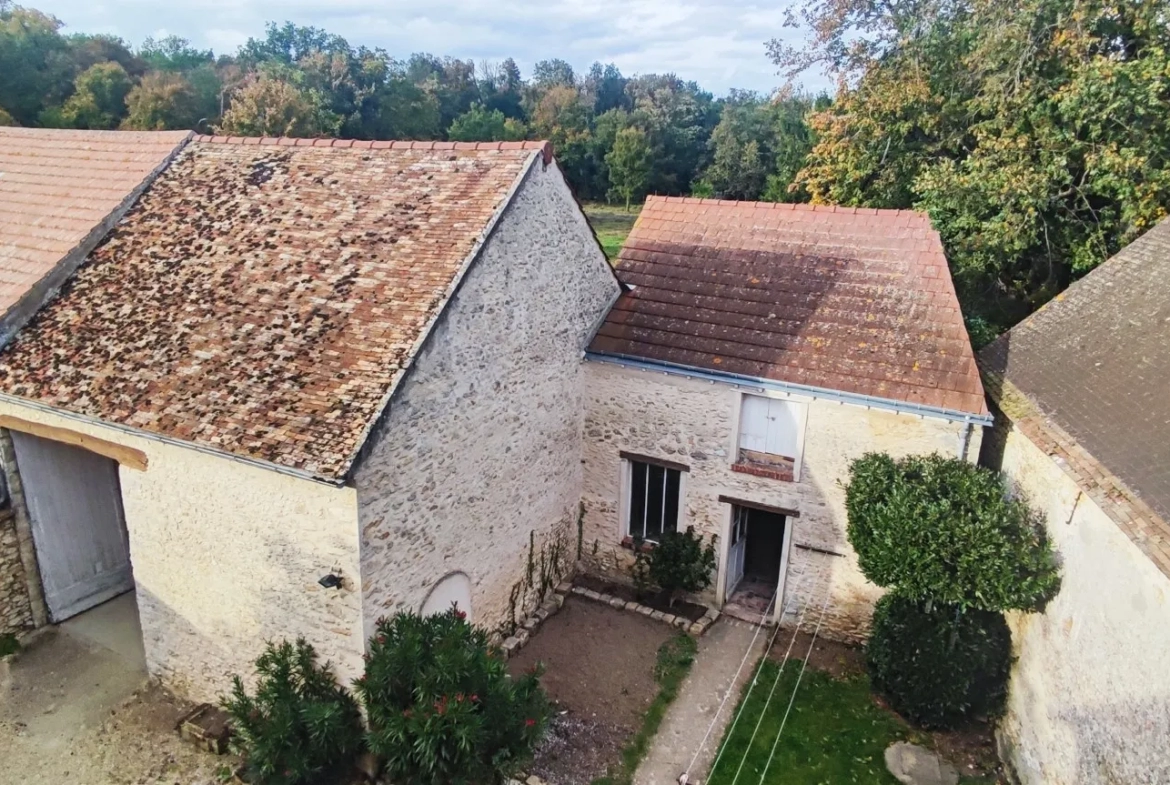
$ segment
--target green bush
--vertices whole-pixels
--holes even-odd
[[[996,717],[1003,711],[1011,662],[1011,641],[1009,629],[1000,613],[936,604],[929,609],[915,601],[889,593],[876,604],[871,635],[866,649],[867,665],[874,688],[886,698],[892,708],[913,722],[925,728],[954,728],[974,717]]]
[[[489,649],[485,632],[472,627],[455,607],[446,613],[425,617],[405,612],[379,621],[369,645],[365,674],[354,685],[368,715],[368,748],[384,760],[387,780],[405,785],[449,785],[453,783],[489,783],[502,781],[528,759],[536,742],[541,738],[550,709],[536,670],[512,680],[498,651]]]
[[[991,611],[1041,609],[1060,587],[1059,571],[1040,518],[1020,499],[1010,497],[1000,475],[961,460],[936,455],[912,456],[896,460],[887,455],[872,453],[853,462],[846,497],[849,541],[858,555],[861,571],[877,585],[896,589],[900,596]]]
[[[317,783],[349,768],[363,748],[363,732],[357,703],[346,690],[338,685],[328,665],[317,665],[314,648],[301,638],[294,643],[268,644],[263,654],[256,660],[257,682],[255,695],[248,695],[240,676],[234,676],[232,694],[222,702],[232,721],[234,749],[244,757],[246,770],[251,782],[263,785],[296,785],[300,783]]]
[[[671,607],[683,592],[700,592],[711,584],[716,560],[714,545],[695,533],[693,527],[688,527],[685,532],[663,532],[653,547],[644,547],[641,541],[635,541],[635,561],[632,567],[633,580],[640,589],[653,585],[658,586],[668,596]]]

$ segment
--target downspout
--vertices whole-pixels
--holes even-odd
[[[965,423],[961,432],[958,454],[958,458],[963,461],[968,461],[967,457],[974,425],[971,422]]]

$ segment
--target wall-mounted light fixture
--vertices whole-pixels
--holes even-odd
[[[330,573],[321,577],[318,582],[323,588],[335,588],[340,589],[342,586],[342,579],[338,574]]]

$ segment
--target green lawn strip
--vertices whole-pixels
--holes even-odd
[[[621,207],[592,203],[584,205],[584,211],[607,256],[611,261],[616,257],[638,216],[639,207],[627,212]]]
[[[838,680],[818,671],[807,670],[800,682],[799,691],[766,774],[766,785],[809,785],[847,783],[899,784],[884,766],[884,751],[889,744],[907,737],[909,730],[900,720],[874,703],[866,676]],[[750,739],[780,667],[777,662],[766,660],[755,689],[751,690],[746,707],[726,745],[717,769],[708,777],[707,785],[731,785],[742,762],[737,785],[759,785],[800,671],[800,662],[790,662],[784,669],[765,716],[749,748]]]
[[[636,769],[645,756],[665,716],[667,710],[677,696],[681,683],[691,669],[697,647],[695,640],[686,634],[680,634],[667,641],[659,648],[655,670],[655,678],[659,685],[658,693],[643,715],[641,727],[623,749],[621,761],[616,770],[611,770],[607,776],[594,780],[593,785],[631,785]]]

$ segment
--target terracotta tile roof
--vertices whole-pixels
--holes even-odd
[[[323,145],[333,140],[233,140],[229,145],[202,138],[191,142],[63,288],[0,356],[0,390],[66,410],[341,481],[421,339],[513,187],[543,145],[419,147],[383,143]]]
[[[79,245],[147,179],[190,134],[186,132],[142,132],[86,131],[0,127],[0,313],[6,311]]]
[[[1130,511],[1117,512],[1117,506],[1105,508],[1142,547],[1153,542],[1164,554],[1160,567],[1170,571],[1170,393],[1170,221],[1166,219],[982,351],[979,358],[991,397],[1014,423],[1032,423],[1025,431],[1036,443],[1066,461],[1066,469],[1089,493],[1097,488]]]
[[[987,414],[982,387],[939,237],[924,214],[902,211],[651,197],[618,257],[618,278],[634,288],[621,297],[590,347],[594,351],[846,392],[974,415]]]

